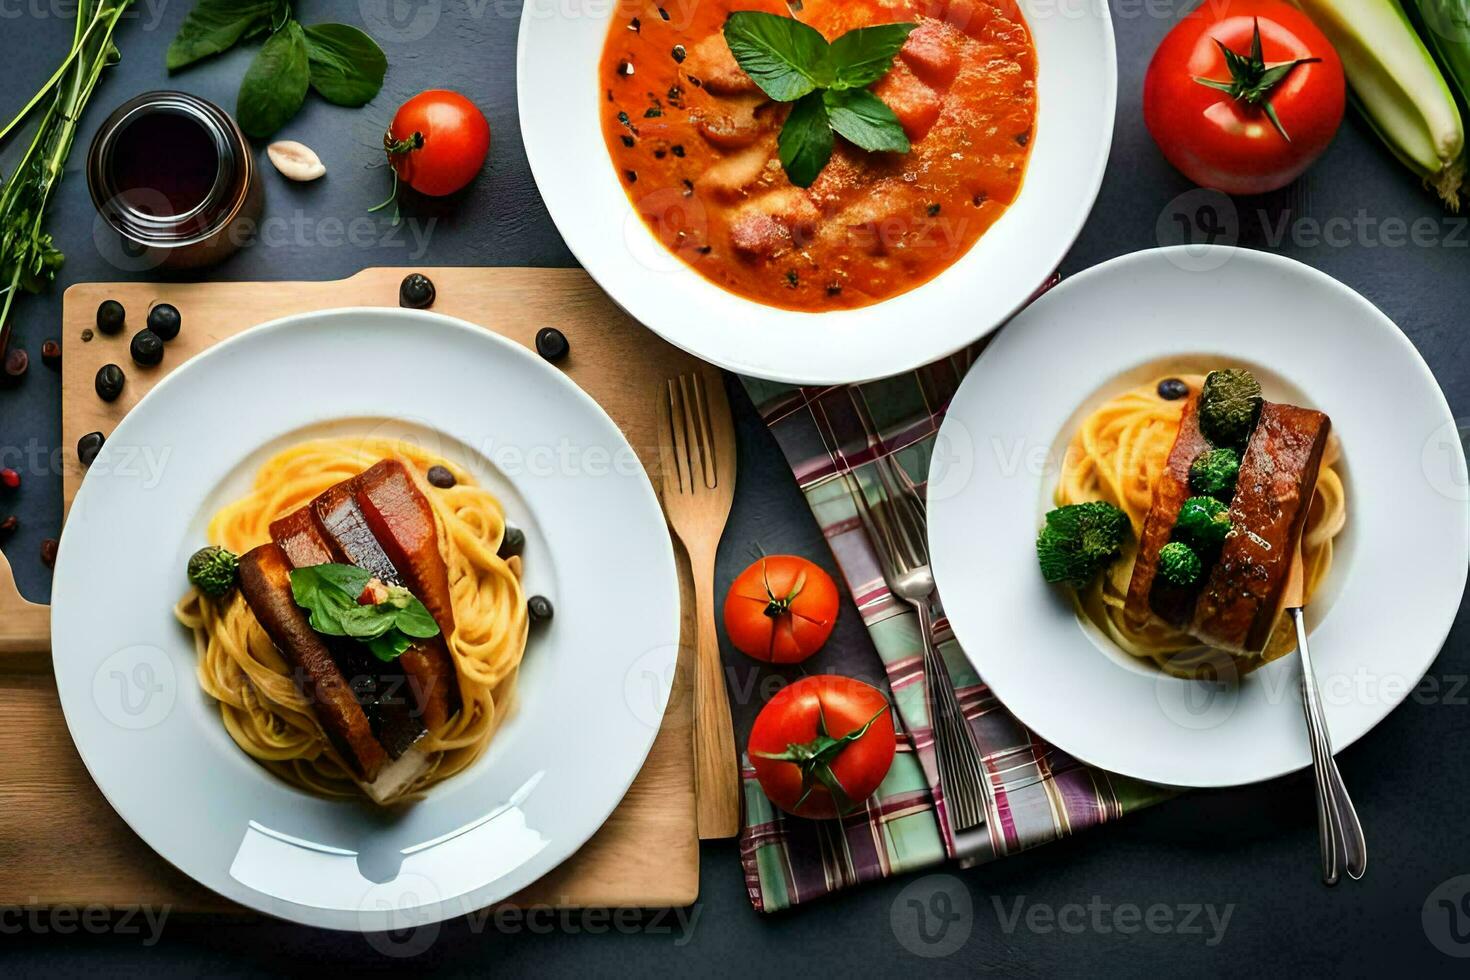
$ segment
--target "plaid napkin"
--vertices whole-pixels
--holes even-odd
[[[879,456],[891,456],[924,492],[936,436],[947,405],[979,351],[978,347],[906,374],[862,385],[800,388],[743,378],[744,384],[784,454],[829,543],[876,650],[865,648],[824,651],[822,670],[881,682],[878,667],[885,676],[903,726],[893,767],[865,808],[839,821],[811,821],[790,817],[775,809],[761,791],[747,757],[743,767],[744,824],[739,841],[750,900],[758,911],[774,912],[862,882],[957,860],[963,867],[982,863],[1104,823],[1171,795],[1171,791],[1088,767],[1038,738],[1006,710],[974,672],[939,609],[934,635],[981,755],[988,780],[985,825],[956,837],[947,830],[928,715],[918,618],[910,605],[891,595],[842,474],[852,473],[873,503],[884,497],[872,465]]]

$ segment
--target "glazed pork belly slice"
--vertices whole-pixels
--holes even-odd
[[[359,477],[328,488],[309,505],[315,521],[335,560],[363,568],[387,584],[406,587],[423,601],[444,631],[439,615],[443,613],[452,628],[452,615],[448,614],[447,573],[443,596],[424,597],[388,555],[369,524],[356,497],[365,477]],[[456,675],[445,643],[448,633],[442,631],[440,636],[419,642],[404,652],[397,660],[405,672],[424,724],[432,730],[447,721],[459,704]],[[385,538],[392,541],[391,519],[385,523]],[[434,540],[433,554],[442,569],[443,563]],[[430,601],[443,604],[438,615]],[[429,561],[426,557],[415,555],[416,560]],[[402,466],[390,461],[389,466]]]
[[[1230,513],[1232,528],[1196,605],[1189,631],[1207,645],[1251,656],[1259,655],[1265,648],[1281,612],[1283,592],[1308,514],[1330,429],[1330,419],[1319,411],[1267,402],[1242,459]]]
[[[292,566],[282,548],[273,543],[256,548],[240,558],[239,579],[242,596],[277,648],[292,666],[298,689],[310,705],[324,734],[357,779],[368,784],[376,780],[390,759],[374,735],[368,718],[345,677],[319,635],[310,626],[306,612],[296,605],[291,592],[289,574]]]
[[[412,690],[405,667],[395,663],[383,663],[361,643],[348,637],[320,637],[343,674],[350,679],[351,687],[368,718],[373,732],[391,759],[399,759],[426,731],[426,725]],[[294,569],[333,562],[336,558],[321,532],[308,505],[271,524],[270,534]]]
[[[1151,615],[1176,628],[1183,628],[1189,623],[1198,593],[1197,588],[1177,586],[1157,574],[1160,551],[1169,541],[1182,506],[1192,494],[1189,485],[1189,469],[1196,457],[1212,447],[1199,429],[1197,393],[1191,395],[1185,403],[1179,429],[1164,468],[1154,488],[1153,499],[1142,530],[1125,606],[1125,615],[1136,628],[1146,625]]]

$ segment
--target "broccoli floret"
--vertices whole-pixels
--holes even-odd
[[[1188,545],[1177,541],[1166,544],[1159,553],[1158,571],[1167,581],[1180,586],[1189,586],[1198,581],[1203,571],[1203,565],[1199,557]]]
[[[1037,554],[1044,578],[1050,583],[1064,583],[1077,588],[1084,588],[1103,566],[1117,555],[1131,525],[1126,514],[1111,504],[1099,501],[1064,506],[1047,513],[1045,525],[1037,537]]]
[[[1216,498],[1202,496],[1186,499],[1178,515],[1174,532],[1176,536],[1199,552],[1209,552],[1219,548],[1223,543],[1231,527],[1231,523],[1227,506]]]
[[[187,568],[188,579],[203,595],[213,598],[218,598],[226,594],[235,584],[238,568],[238,556],[226,549],[214,545],[199,549],[190,559]]]
[[[1234,494],[1239,468],[1239,457],[1235,450],[1230,448],[1216,448],[1201,453],[1191,465],[1189,473],[1189,486],[1197,493],[1218,497],[1226,501]]]
[[[1260,385],[1250,372],[1242,369],[1227,369],[1210,372],[1206,377],[1199,400],[1199,419],[1201,431],[1215,446],[1244,447],[1259,415],[1263,399]]]

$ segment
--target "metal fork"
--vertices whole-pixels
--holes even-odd
[[[936,591],[928,557],[926,511],[912,479],[878,446],[873,467],[887,504],[871,505],[859,479],[850,469],[842,472],[844,483],[877,555],[885,579],[891,592],[914,607],[918,615],[923,643],[923,667],[940,781],[946,801],[952,830],[958,832],[982,825],[985,820],[985,787],[980,757],[949,674],[933,640],[933,607]],[[854,392],[854,404],[866,431],[870,446],[876,444],[876,436]]]

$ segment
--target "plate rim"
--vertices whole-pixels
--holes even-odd
[[[334,931],[364,933],[399,927],[407,914],[415,926],[442,921],[465,913],[467,905],[477,908],[493,905],[549,875],[577,853],[606,824],[644,768],[654,744],[663,729],[663,722],[648,726],[629,776],[585,835],[564,847],[567,851],[513,891],[493,898],[475,897],[496,890],[495,881],[513,878],[517,869],[465,893],[410,908],[347,911],[300,904],[259,891],[226,874],[229,890],[221,890],[202,880],[154,843],[154,834],[136,822],[114,800],[77,733],[73,718],[87,699],[77,692],[68,700],[53,647],[51,669],[68,734],[92,782],[112,810],[151,851],[201,887],[271,918]],[[595,399],[564,372],[548,364],[524,346],[494,330],[448,314],[402,307],[349,306],[324,308],[289,314],[253,325],[194,354],[157,382],[118,422],[109,438],[114,438],[158,392],[218,352],[267,334],[286,333],[306,320],[357,317],[414,320],[440,326],[490,344],[557,380],[553,383],[606,423],[624,446],[634,453],[641,479],[634,481],[645,506],[651,508],[665,532],[664,547],[650,549],[670,590],[668,623],[663,624],[676,660],[682,639],[682,597],[672,539],[650,475],[620,426]],[[66,555],[70,550],[64,526],[60,537],[50,618],[54,623],[66,602],[57,603]],[[672,700],[674,670],[664,672],[664,711]],[[74,509],[91,492],[85,474],[70,506]],[[106,442],[98,457],[106,462]],[[549,843],[545,851],[563,850]]]
[[[1183,274],[1189,268],[1173,258],[1211,268],[1239,260],[1260,263],[1261,268],[1290,276],[1303,276],[1333,290],[1361,308],[1406,355],[1427,392],[1431,393],[1442,422],[1454,423],[1455,416],[1434,373],[1409,336],[1367,297],[1329,274],[1293,258],[1268,251],[1233,245],[1185,245],[1143,248],[1109,258],[1070,277],[1036,300],[1033,306],[1044,311],[1077,284],[1126,273],[1129,268],[1140,263],[1167,261]],[[1087,764],[1103,770],[1157,785],[1194,789],[1221,788],[1252,785],[1302,771],[1313,764],[1304,743],[1301,751],[1305,758],[1267,768],[1247,779],[1189,778],[1162,781],[1098,755],[1093,746],[1102,742],[1079,745],[1053,738],[1056,731],[1051,718],[1026,718],[1012,709],[999,688],[984,680],[995,696],[1022,724],[1053,746]],[[1383,711],[1361,730],[1347,737],[1333,736],[1334,752],[1340,753],[1376,728],[1407,699],[1438,659],[1463,604],[1470,566],[1459,562],[1459,604],[1444,615],[1443,625],[1437,631],[1432,652],[1409,680],[1396,695],[1382,697]],[[971,666],[983,677],[982,667],[972,649],[983,649],[983,643],[966,647],[957,619],[967,618],[967,612],[950,618],[955,637]],[[950,409],[961,402],[966,387],[979,377],[977,370],[994,348],[988,346],[963,380],[950,404]],[[1470,517],[1461,522],[1460,555],[1470,555]],[[935,579],[943,581],[941,548],[933,552]],[[936,455],[931,461],[928,480],[935,481],[942,463]],[[956,417],[947,412],[937,437],[944,438],[944,428]],[[1466,454],[1462,446],[1458,447],[1461,473],[1466,469]],[[1154,357],[1165,357],[1186,352],[1156,351]],[[1134,363],[1145,366],[1152,358],[1145,356]],[[1087,655],[1106,656],[1099,650],[1088,650]],[[1024,329],[1027,324],[1019,322],[1008,329]],[[937,507],[942,514],[947,506],[941,501]],[[1215,262],[1210,253],[1219,253],[1220,261]],[[1060,438],[1061,433],[1052,433],[1050,439]]]

